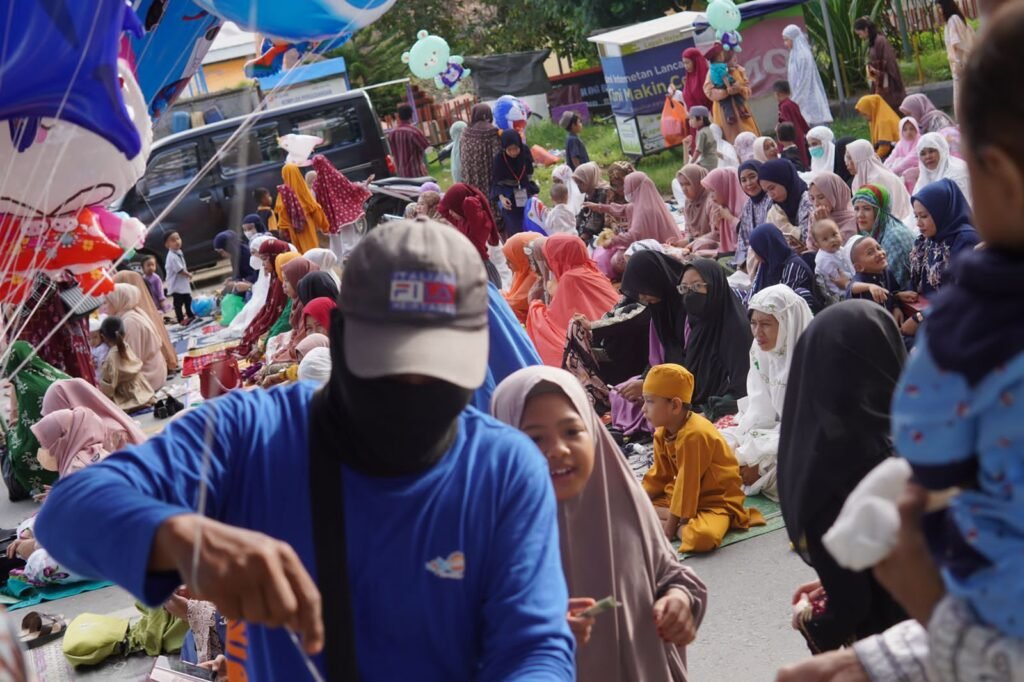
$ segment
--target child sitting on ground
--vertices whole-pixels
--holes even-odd
[[[933,492],[953,489],[947,508],[924,517],[932,556],[943,565],[941,580],[917,581],[921,592],[938,583],[928,603],[930,662],[943,674],[935,679],[956,679],[965,651],[978,651],[970,661],[1010,676],[1024,644],[1021,579],[1024,574],[1024,419],[1021,412],[1024,405],[1024,299],[1020,298],[1024,255],[1024,146],[1019,131],[1020,111],[1024,110],[1024,92],[1006,85],[1004,74],[1024,63],[1024,4],[1008,3],[990,17],[963,74],[960,99],[964,151],[974,195],[974,224],[987,248],[960,253],[954,264],[954,277],[933,300],[893,399],[893,444],[912,466],[914,480]],[[977,627],[979,623],[1018,640],[1014,646]]]
[[[727,89],[738,82],[732,72],[734,65],[731,60],[735,56],[734,52],[721,49],[711,49],[706,56],[709,60],[709,76],[714,88]],[[741,94],[731,95],[720,101],[723,113],[727,124],[736,124],[741,119],[746,119],[752,117],[748,107],[746,100]]]
[[[552,202],[552,206],[548,207],[544,216],[544,228],[549,236],[560,233],[577,234],[576,227],[576,217],[567,204],[569,197],[569,188],[561,183],[554,183],[551,188],[550,195]]]
[[[151,296],[158,311],[162,312],[166,311],[166,296],[164,290],[164,284],[157,272],[157,262],[155,256],[150,255],[143,258],[142,265],[143,270],[142,275]]]
[[[778,104],[778,124],[789,123],[794,126],[794,141],[799,150],[801,161],[804,166],[809,165],[810,161],[806,145],[806,138],[811,129],[803,116],[799,104],[791,98],[791,86],[787,80],[778,80],[772,85]]]
[[[441,194],[435,191],[425,191],[419,197],[415,205],[414,213],[416,217],[422,217],[441,222],[446,222],[438,211],[438,207],[441,200]]]
[[[99,387],[102,392],[123,410],[127,412],[149,405],[154,398],[154,391],[143,373],[143,363],[125,341],[125,328],[121,319],[115,316],[108,316],[103,321],[100,328],[101,337],[109,347],[108,355],[99,370]]]
[[[109,352],[109,347],[102,338],[100,331],[102,320],[101,318],[89,318],[89,325],[91,353],[95,368],[98,373]]]
[[[797,135],[795,126],[791,123],[786,122],[778,124],[776,132],[779,142],[779,155],[783,158],[789,160],[800,173],[807,172],[808,168],[800,149],[797,145]]]
[[[717,142],[711,129],[710,112],[706,107],[698,105],[690,109],[689,116],[689,123],[691,131],[690,146],[690,163],[699,165],[710,171],[718,167],[718,157]]]
[[[853,265],[849,259],[849,255],[843,248],[843,242],[838,226],[833,220],[823,219],[814,223],[811,228],[812,238],[818,249],[815,256],[815,274],[821,277],[830,292],[837,297],[846,297],[846,289],[852,283],[855,272]]]
[[[690,408],[694,385],[693,375],[681,365],[665,364],[651,368],[643,384],[644,414],[656,430],[654,440],[654,463],[643,479],[643,486],[663,522],[666,535],[671,539],[681,539],[680,552],[706,552],[717,548],[730,528],[746,528],[766,523],[759,511],[742,507],[745,500],[738,463],[729,445],[710,421]]]
[[[845,247],[856,274],[849,286],[848,297],[873,300],[887,309],[900,326],[905,319],[900,306],[900,302],[913,302],[914,292],[900,291],[899,284],[888,265],[887,253],[874,238],[855,235],[849,239]]]

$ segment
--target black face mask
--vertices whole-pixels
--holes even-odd
[[[330,332],[332,360],[332,376],[314,402],[312,424],[320,443],[329,447],[335,443],[338,457],[347,465],[362,473],[377,476],[398,476],[419,473],[431,467],[445,454],[457,435],[458,417],[471,400],[472,391],[438,380],[415,384],[391,378],[361,379],[350,372],[344,355],[344,322],[342,314],[334,310]]]
[[[702,318],[704,314],[707,302],[707,295],[693,292],[687,292],[683,297],[683,301],[684,307],[688,315],[698,318]]]

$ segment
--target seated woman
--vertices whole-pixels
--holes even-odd
[[[928,96],[922,93],[916,93],[907,96],[900,106],[900,112],[914,119],[919,129],[923,134],[932,133],[938,133],[948,128],[957,128],[956,123],[947,114],[936,108]]]
[[[811,168],[806,181],[809,182],[822,172],[839,173],[837,169],[841,166],[845,171],[845,160],[837,154],[837,147],[833,131],[825,126],[815,126],[808,131],[806,138],[809,154],[811,158]]]
[[[114,282],[132,285],[139,291],[139,304],[138,309],[151,321],[153,328],[157,331],[160,341],[162,355],[166,362],[168,370],[176,370],[179,366],[179,359],[172,343],[161,313],[158,309],[150,293],[145,280],[142,275],[132,270],[120,270],[113,277]]]
[[[317,265],[320,271],[327,273],[331,276],[335,283],[336,287],[340,287],[340,279],[337,269],[339,262],[337,255],[331,250],[323,248],[315,248],[306,252],[303,257]]]
[[[723,256],[734,255],[736,251],[740,218],[748,198],[741,186],[736,167],[719,167],[709,173],[700,183],[709,195],[709,215],[712,229],[704,243],[693,243],[689,245],[690,253],[715,258]]]
[[[330,320],[332,312],[336,307],[336,296],[334,297],[324,297],[314,298],[305,305],[303,310],[305,318],[305,325],[309,334],[321,334],[329,337],[331,324]]]
[[[813,211],[813,203],[808,193],[806,183],[801,179],[795,166],[787,160],[780,159],[763,164],[759,172],[759,181],[762,188],[772,200],[775,205],[769,212],[767,222],[773,223],[786,234],[793,234],[800,243],[807,243]]]
[[[653,181],[643,172],[634,172],[625,177],[624,190],[628,204],[609,203],[605,205],[586,202],[583,207],[627,219],[629,227],[627,232],[615,235],[607,245],[595,251],[594,258],[602,272],[613,280],[619,279],[625,267],[624,251],[633,243],[645,239],[653,239],[660,243],[672,243],[680,238],[680,231]]]
[[[544,363],[556,367],[561,366],[569,324],[574,315],[582,315],[591,320],[597,319],[613,308],[620,297],[609,281],[597,268],[588,255],[585,244],[576,235],[558,234],[548,238],[544,246],[544,255],[555,279],[550,304],[545,304],[543,300],[531,300],[526,323],[526,329]]]
[[[103,445],[107,451],[114,452],[128,445],[138,445],[146,440],[146,436],[137,423],[98,389],[81,379],[73,378],[54,382],[46,391],[42,399],[42,415],[45,416],[58,410],[85,407],[91,410],[102,422],[105,430]]]
[[[530,367],[516,372],[500,384],[494,396],[492,413],[500,420],[524,431],[547,458],[559,507],[559,538],[564,573],[570,591],[569,622],[577,640],[576,664],[579,680],[639,680],[658,682],[686,679],[685,646],[692,641],[703,616],[706,594],[704,585],[691,569],[679,562],[651,505],[637,484],[619,449],[589,404],[585,391],[570,373],[550,367]],[[578,614],[603,596],[613,595],[622,606],[599,617],[601,623]]]
[[[871,142],[875,150],[881,158],[887,157],[900,137],[899,116],[885,100],[879,94],[871,94],[861,97],[855,107],[856,111],[868,121]]]
[[[779,284],[786,285],[805,300],[813,313],[821,307],[815,292],[815,275],[808,263],[795,252],[781,232],[774,224],[766,223],[756,228],[751,235],[750,248],[759,263],[750,292],[751,297],[763,290]]]
[[[328,350],[328,371],[330,366],[329,345],[329,337],[319,332],[306,335],[296,346],[294,362],[275,364],[271,372],[267,374],[261,384],[264,389],[285,382],[292,382],[302,379],[301,372],[302,363],[311,352],[316,349]],[[314,375],[317,370],[313,369]]]
[[[778,145],[774,139],[766,136],[755,138],[753,145],[753,159],[765,164],[769,161],[781,159],[780,158]]]
[[[262,259],[259,254],[259,248],[265,242],[274,238],[268,234],[257,234],[249,240],[249,259],[250,265],[257,273],[257,278],[249,294],[249,299],[228,325],[228,334],[233,337],[241,336],[261,309],[266,300],[270,287],[270,276],[263,267]]]
[[[630,258],[623,280],[622,294],[647,305],[651,313],[650,366],[667,363],[683,365],[694,375],[696,388],[693,398],[693,409],[713,421],[735,411],[736,400],[746,395],[745,381],[748,370],[748,353],[751,340],[749,324],[741,302],[729,286],[723,269],[714,260],[697,259],[687,266],[661,253],[642,251]],[[651,432],[642,414],[642,376],[620,384],[611,396],[613,424],[627,435],[641,429]]]
[[[526,251],[529,246],[536,238],[536,233],[519,233],[504,242],[503,250],[506,261],[513,274],[513,280],[508,290],[502,294],[521,323],[525,323],[529,306],[529,293],[538,280],[538,276],[532,265]]]
[[[611,201],[613,192],[608,184],[603,181],[600,166],[592,161],[579,165],[572,174],[573,182],[583,196],[583,201],[580,209],[577,213],[577,230],[586,243],[590,244],[606,227],[606,215],[586,207],[586,203],[605,204]]]
[[[294,347],[305,335],[302,310],[303,302],[299,295],[298,287],[300,280],[310,273],[318,271],[317,266],[303,257],[297,256],[280,266],[280,274],[285,295],[289,298],[288,311],[288,318],[289,330],[268,340],[266,356],[269,363],[284,362],[290,362],[294,360]]]
[[[795,551],[816,571],[819,580],[799,587],[793,601],[807,606],[796,622],[814,652],[838,648],[887,628],[907,617],[868,571],[854,572],[841,568],[825,548],[821,538],[830,529],[846,499],[863,477],[882,461],[895,455],[890,437],[890,407],[905,357],[904,344],[894,323],[883,308],[868,301],[852,300],[832,305],[812,321],[792,356],[778,451],[778,490],[783,517]]]
[[[330,350],[327,346],[322,347],[318,346],[304,353],[298,366],[297,379],[301,381],[313,381],[322,386],[329,380],[332,368],[332,358]]]
[[[749,237],[755,227],[765,222],[768,214],[774,203],[771,198],[760,185],[759,178],[759,173],[763,164],[755,160],[749,160],[742,163],[739,167],[739,178],[741,186],[747,198],[740,215],[740,219],[737,228],[737,243],[736,254],[731,264],[734,268],[748,270],[747,263],[749,252]]]
[[[574,216],[578,216],[584,201],[587,200],[586,194],[575,180],[575,172],[566,164],[561,164],[553,168],[551,178],[553,184],[561,184],[565,185],[569,193],[567,202],[567,206]]]
[[[969,206],[958,185],[950,179],[943,179],[924,188],[912,198],[920,234],[915,240],[910,256],[910,285],[912,290],[922,297],[930,297],[939,291],[948,280],[947,273],[950,265],[960,252],[973,250],[981,239],[972,225]],[[917,315],[909,315],[903,324],[901,330],[905,336],[913,336],[921,323]],[[918,306],[924,308],[928,302],[919,299]]]
[[[957,184],[969,207],[972,205],[971,184],[966,162],[951,155],[949,145],[945,138],[941,135],[936,133],[929,133],[922,136],[917,146],[917,150],[919,161],[919,173],[917,182],[913,190],[915,194],[921,192],[925,187],[943,179],[949,179]]]
[[[126,330],[122,320],[111,314],[102,321],[100,335],[110,348],[107,358],[99,369],[99,382],[101,391],[121,409],[127,412],[150,405],[154,398],[154,390],[145,375],[143,364],[126,341]]]
[[[779,432],[791,363],[799,339],[814,317],[805,300],[787,286],[779,284],[763,289],[753,296],[748,305],[751,315],[750,324],[755,341],[750,348],[750,368],[747,378],[747,397],[739,401],[739,411],[734,419],[734,425],[722,429],[723,436],[735,452],[746,495],[762,494],[778,502],[776,457],[778,452]]]
[[[854,192],[866,185],[873,185],[884,187],[891,199],[892,213],[901,220],[912,218],[912,210],[910,204],[910,196],[903,181],[884,166],[869,142],[865,140],[856,140],[847,145],[846,158],[848,169],[853,176],[852,188]]]
[[[225,293],[233,293],[245,297],[255,283],[259,273],[250,265],[248,243],[240,240],[236,231],[226,230],[215,235],[213,242],[214,250],[223,258],[228,259],[232,269],[231,275],[225,283],[224,288]]]
[[[107,296],[106,302],[108,314],[119,317],[123,324],[124,342],[131,350],[137,360],[141,362],[141,370],[152,390],[156,391],[163,387],[167,379],[167,363],[164,357],[161,340],[161,333],[141,308],[141,294],[137,288],[128,284],[115,284],[114,291]]]
[[[284,310],[289,300],[284,291],[282,283],[275,266],[278,259],[289,252],[288,244],[283,241],[271,238],[259,244],[259,256],[262,262],[262,267],[269,280],[269,289],[264,303],[246,328],[240,344],[232,351],[241,356],[252,355],[255,361],[263,351],[258,344],[262,336],[272,329]]]
[[[814,210],[812,214],[812,222],[823,220],[833,220],[839,228],[843,242],[858,232],[857,222],[852,203],[852,193],[850,188],[837,174],[830,172],[821,172],[814,178],[808,189],[808,193],[814,205]]]
[[[684,219],[684,236],[675,240],[676,245],[687,247],[696,242],[700,244],[718,241],[707,237],[712,233],[710,195],[702,183],[708,174],[708,169],[694,164],[688,164],[676,172],[675,181],[678,185],[681,196],[681,209]],[[677,203],[680,203],[680,196],[676,195]]]
[[[900,140],[896,145],[893,151],[884,161],[884,166],[903,179],[908,191],[912,191],[917,182],[919,174],[918,165],[918,143],[921,137],[921,133],[915,120],[909,116],[900,120]]]
[[[910,255],[915,237],[913,232],[892,213],[890,196],[885,188],[873,185],[866,185],[855,192],[853,202],[860,233],[873,238],[878,242],[888,255],[889,266],[902,292],[909,289]]]

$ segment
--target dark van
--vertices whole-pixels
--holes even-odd
[[[162,269],[166,252],[163,239],[171,231],[180,231],[186,261],[191,270],[213,265],[220,259],[213,249],[213,239],[217,233],[227,229],[240,230],[241,219],[256,208],[253,190],[266,187],[276,197],[286,152],[278,146],[277,137],[292,133],[315,135],[325,140],[313,153],[322,153],[351,180],[360,181],[372,175],[382,179],[391,175],[387,142],[366,92],[358,90],[260,112],[255,122],[232,147],[148,235],[140,255],[155,254]],[[122,201],[120,208],[148,225],[170,205],[180,192],[216,154],[248,117],[237,117],[162,138],[153,145],[144,176]]]

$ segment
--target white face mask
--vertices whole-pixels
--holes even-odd
[[[260,271],[262,269],[263,263],[262,259],[258,256],[250,256],[250,267],[254,270]]]
[[[254,228],[243,228],[243,232],[247,239],[251,240],[257,233],[257,230]]]

